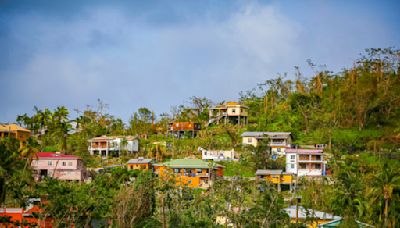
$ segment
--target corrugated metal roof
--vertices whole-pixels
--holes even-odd
[[[281,169],[265,169],[267,170],[262,169],[258,169],[256,172],[256,175],[278,175],[283,174],[283,170]]]
[[[112,140],[119,138],[123,139],[124,138],[128,141],[137,140],[137,137],[133,136],[104,136],[106,135],[103,136],[95,137],[88,140],[89,142],[93,141],[97,141]]]
[[[37,154],[36,152],[36,157],[40,159],[40,158],[47,159],[63,159],[67,160],[72,159],[80,159],[80,157],[74,155],[70,155],[62,154],[58,152],[38,152]]]
[[[243,137],[266,137],[266,136],[270,138],[288,138],[291,134],[291,132],[245,132],[240,136]]]
[[[322,220],[339,220],[342,218],[339,216],[335,216],[331,214],[324,212],[318,211],[311,209],[305,209],[304,207],[300,206],[298,206],[298,218],[303,219],[314,217],[314,218],[318,218]],[[293,205],[289,207],[284,209],[286,211],[290,218],[296,218],[296,207],[297,206]]]
[[[140,158],[136,159],[131,159],[126,163],[131,164],[144,164],[151,163],[152,159],[149,159]]]
[[[323,153],[323,150],[319,149],[303,149],[291,148],[287,148],[286,150],[285,148],[285,153],[304,153],[308,154],[317,153]]]
[[[159,164],[154,165],[157,166],[166,166],[172,168],[210,168],[210,163],[204,161],[200,159],[175,159],[173,160]],[[213,166],[214,168],[218,167],[222,167],[223,166],[214,163]]]

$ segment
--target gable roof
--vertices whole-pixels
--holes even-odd
[[[241,137],[252,137],[261,138],[265,137],[274,138],[286,138],[291,137],[291,132],[245,132],[241,134]]]
[[[306,219],[307,217],[311,218],[310,217],[318,218],[322,220],[338,220],[343,219],[339,216],[335,216],[331,214],[324,212],[318,211],[311,209],[307,209],[301,206],[298,206],[298,218],[301,219]],[[292,218],[296,218],[296,205],[293,205],[289,207],[284,209],[291,219]]]
[[[237,102],[226,102],[222,104],[219,104],[209,109],[225,109],[229,107],[235,106],[236,107],[240,106],[242,108],[247,109],[249,108],[245,105],[241,104]]]
[[[19,125],[12,123],[13,124],[8,124],[0,123],[0,131],[18,131],[31,132],[31,131],[25,128],[19,126]]]
[[[259,169],[256,171],[256,175],[278,175],[283,174],[283,170],[281,169]]]
[[[116,139],[126,139],[128,141],[132,141],[137,140],[137,137],[133,136],[108,136],[102,135],[104,136],[100,136],[92,138],[88,140],[89,142],[96,141],[110,141]]]
[[[174,159],[163,163],[157,164],[154,166],[166,166],[172,168],[201,168],[203,169],[210,168],[210,164],[212,164],[213,163],[206,162],[200,159]],[[222,167],[224,166],[222,166],[214,163],[212,166],[213,168]]]
[[[58,152],[39,152],[35,154],[38,159],[55,159],[60,160],[58,159],[65,160],[71,160],[82,159],[79,156],[71,155],[62,154]]]
[[[287,148],[286,150],[285,148],[285,153],[291,153],[308,154],[322,154],[323,152],[323,150],[319,149],[303,149],[291,148]]]
[[[144,164],[151,163],[152,159],[149,159],[140,158],[136,159],[131,159],[126,163],[129,164]]]

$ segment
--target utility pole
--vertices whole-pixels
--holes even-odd
[[[161,198],[162,202],[162,212],[163,224],[163,228],[167,228],[166,219],[165,210],[164,199],[164,195],[162,195],[162,200]]]

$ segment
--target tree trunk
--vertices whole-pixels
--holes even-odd
[[[384,216],[384,227],[388,227],[388,214],[389,200],[385,195],[385,201]],[[384,194],[386,195],[387,193],[385,192]]]

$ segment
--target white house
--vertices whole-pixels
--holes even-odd
[[[234,149],[225,151],[226,150],[207,150],[200,147],[198,149],[201,153],[202,151],[202,160],[210,160],[217,161],[230,160],[234,160],[235,158],[235,154]]]
[[[96,137],[89,140],[88,139],[89,145],[88,149],[91,155],[100,155],[104,157],[113,156],[119,156],[122,151],[126,151],[131,154],[139,151],[139,142],[137,138],[132,136],[102,136],[100,137]]]
[[[259,145],[260,141],[268,139],[269,141],[268,145],[271,149],[271,153],[274,154],[282,155],[286,154],[284,153],[286,148],[291,146],[292,138],[292,136],[290,132],[245,132],[241,135],[242,139],[242,144],[247,145],[252,145],[256,147]]]
[[[286,158],[286,172],[296,174],[300,177],[301,176],[320,176],[325,175],[325,164],[323,156],[323,150],[319,149],[296,149],[288,148],[285,150]]]

